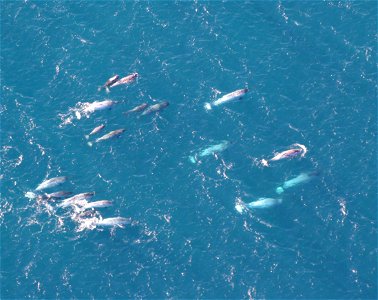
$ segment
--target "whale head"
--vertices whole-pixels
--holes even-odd
[[[278,194],[282,194],[284,191],[283,187],[277,187],[276,190],[277,195]]]

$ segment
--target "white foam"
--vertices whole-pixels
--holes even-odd
[[[235,207],[236,211],[240,213],[241,215],[243,213],[245,209],[244,206],[239,203],[235,205]]]

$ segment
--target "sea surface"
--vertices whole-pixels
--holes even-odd
[[[1,235],[1,299],[90,299],[214,298],[252,299],[377,299],[377,1],[1,1],[1,204],[0,213]],[[59,201],[39,201],[24,196],[44,180],[58,176],[68,176],[68,182],[45,191],[96,192],[94,200],[108,199],[114,202],[113,207],[97,209],[104,218],[118,216],[131,218],[132,224],[121,227],[97,228],[79,231],[71,210],[58,208]],[[78,120],[75,110],[80,104],[105,100],[119,101],[111,110],[99,111]],[[294,143],[306,145],[306,156],[272,162],[265,168],[260,160],[272,158],[274,154],[291,148]],[[205,111],[204,104],[243,87],[250,91],[240,100]],[[90,141],[112,130],[126,128],[124,134],[118,138],[89,145],[85,135],[101,123],[107,125],[103,131],[91,137]],[[144,116],[137,113],[125,117],[124,112],[144,102],[153,104],[168,100],[170,105],[160,112]],[[283,199],[273,207],[238,212],[234,205],[263,198]],[[134,83],[98,91],[98,87],[116,73],[123,77],[135,72],[140,75]],[[313,174],[312,180],[287,189],[279,196],[275,188],[303,173]],[[200,158],[201,150],[228,140],[229,148]],[[199,159],[193,163],[188,158],[194,155]]]

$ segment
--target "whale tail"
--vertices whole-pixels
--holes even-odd
[[[207,110],[211,110],[212,108],[211,104],[207,102],[204,104],[204,108]]]
[[[268,167],[269,165],[268,160],[264,159],[263,159],[260,161],[261,163],[264,167]]]
[[[89,140],[87,139],[89,139],[89,135],[85,135],[85,139]]]
[[[110,93],[110,90],[108,86],[105,87],[106,93]]]

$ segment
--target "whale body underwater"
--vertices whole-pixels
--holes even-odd
[[[191,163],[195,163],[197,162],[199,158],[211,155],[217,153],[219,153],[225,150],[229,147],[230,144],[231,143],[225,140],[217,144],[215,144],[205,148],[206,149],[201,150],[197,153],[189,156],[189,160]]]
[[[286,189],[297,186],[299,184],[306,183],[308,182],[319,175],[319,173],[317,172],[311,172],[309,173],[302,173],[294,178],[286,181],[280,186],[276,188],[276,193],[278,194],[282,194]]]

